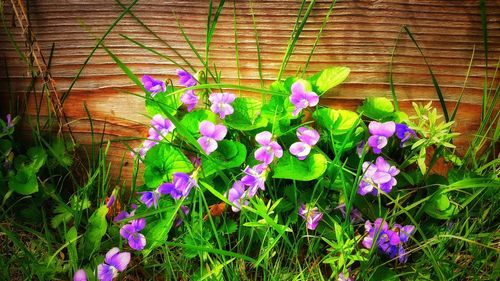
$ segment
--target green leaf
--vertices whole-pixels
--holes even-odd
[[[147,243],[145,248],[143,252],[144,257],[148,256],[154,249],[162,245],[166,242],[170,230],[177,215],[176,211],[180,205],[179,206],[171,206],[167,207],[165,212],[161,219],[152,224],[148,224],[153,227],[149,228],[149,226],[145,232],[145,235]]]
[[[68,253],[69,259],[75,268],[78,266],[78,257],[76,243],[77,235],[77,231],[75,227],[73,226],[66,232],[65,237],[66,242],[68,245],[67,250],[68,248]]]
[[[183,118],[180,123],[194,136],[200,136],[199,129],[199,124],[203,121],[207,120],[215,124],[216,124],[217,120],[217,117],[212,111],[208,110],[196,110],[186,114]]]
[[[67,146],[62,138],[58,138],[51,144],[51,148],[50,152],[54,155],[52,156],[57,160],[59,164],[65,167],[67,167],[71,166],[73,162],[73,158],[69,153],[68,155],[68,150],[72,151],[71,143],[67,149]]]
[[[359,125],[359,118],[358,114],[352,111],[346,110],[338,110],[327,108],[320,108],[314,112],[313,116],[322,127],[332,132],[332,134],[337,135],[344,134],[350,131],[352,127]]]
[[[274,170],[273,178],[294,179],[292,180],[308,181],[316,179],[322,176],[326,170],[327,166],[327,159],[323,154],[311,152],[308,157],[304,160],[299,160],[294,156],[287,152],[285,152],[283,156],[279,161],[277,165]]]
[[[446,194],[441,192],[442,191],[438,191],[432,195],[431,199],[424,204],[424,211],[432,217],[445,220],[450,218],[454,215],[458,213],[458,210],[455,205],[451,204],[450,200]]]
[[[238,142],[232,141],[224,140],[218,143],[218,149],[210,155],[210,158],[206,157],[203,157],[202,160],[203,176],[208,176],[215,173],[220,170],[238,167],[244,162],[247,156],[247,152],[246,147],[242,144]]]
[[[373,274],[369,280],[372,281],[384,280],[385,281],[399,281],[400,279],[395,273],[393,270],[384,266],[381,266],[377,268],[377,269]]]
[[[347,67],[332,67],[323,70],[316,74],[308,78],[308,82],[309,80],[313,86],[314,91],[319,95],[323,94],[334,87],[342,83],[348,76],[351,70]]]
[[[153,116],[157,114],[163,114],[165,109],[170,115],[174,115],[177,113],[177,109],[183,104],[180,100],[181,93],[173,95],[172,92],[176,91],[172,85],[168,85],[166,88],[166,92],[161,92],[152,97],[148,93],[145,101],[146,107],[148,114]]]
[[[364,101],[363,105],[358,108],[358,112],[363,112],[363,115],[375,120],[384,120],[387,118],[392,116],[394,112],[394,106],[392,102],[388,99],[384,97],[369,97]]]
[[[100,247],[102,237],[104,236],[107,230],[107,226],[106,215],[108,213],[108,209],[104,204],[94,212],[89,219],[86,230],[83,236],[82,241],[80,245],[80,255],[85,259],[89,259],[93,253],[98,251]]]
[[[29,195],[34,193],[38,191],[38,184],[37,180],[36,173],[31,166],[26,166],[22,165],[17,171],[15,175],[9,179],[8,185],[10,189],[22,195]]]
[[[44,149],[40,147],[30,147],[32,148],[28,149],[27,154],[31,161],[32,162],[28,165],[34,170],[32,171],[36,174],[40,168],[44,165],[47,158],[47,155]]]
[[[157,188],[162,183],[171,181],[173,173],[178,172],[183,172],[187,173],[193,171],[193,166],[189,160],[178,148],[174,147],[168,143],[160,142],[148,151],[144,160],[145,169],[144,174],[144,180],[147,186],[153,189]]]
[[[262,106],[261,102],[255,99],[249,98],[238,97],[232,104],[234,108],[234,113],[228,116],[224,119],[224,123],[228,126],[235,129],[245,131],[252,130],[264,127],[268,125],[268,119],[261,115]]]

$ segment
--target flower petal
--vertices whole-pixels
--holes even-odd
[[[208,155],[217,149],[218,146],[217,141],[216,141],[212,138],[203,136],[198,139],[198,142],[206,154]]]
[[[296,156],[299,157],[303,157],[307,156],[310,152],[311,151],[311,147],[309,145],[302,142],[296,142],[291,145],[289,149],[291,154]]]
[[[271,141],[272,137],[272,133],[268,131],[264,131],[259,133],[255,136],[255,140],[261,145],[264,146],[268,145]]]
[[[125,270],[130,261],[131,257],[130,253],[126,252],[122,252],[113,256],[109,264],[110,265],[116,268],[120,272]]]
[[[227,133],[227,129],[224,125],[220,124],[219,124],[215,126],[214,134],[213,132],[212,138],[218,141],[220,141],[224,139]]]
[[[372,135],[376,135],[383,136],[388,138],[392,136],[395,132],[396,128],[396,124],[392,121],[387,122],[383,123],[372,121],[369,125],[369,131]]]

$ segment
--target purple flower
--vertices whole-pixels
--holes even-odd
[[[290,101],[294,104],[295,108],[293,112],[293,116],[297,116],[301,110],[306,108],[315,106],[319,103],[319,98],[317,94],[313,92],[306,92],[303,84],[299,80],[292,85],[291,89],[292,93],[290,96]]]
[[[11,114],[7,114],[6,116],[6,120],[7,122],[5,130],[7,130],[13,127],[14,125],[12,119]]]
[[[148,75],[144,75],[141,80],[145,89],[150,92],[152,97],[154,97],[157,93],[166,91],[166,86],[165,82],[158,80],[153,79],[152,77]]]
[[[180,98],[181,102],[187,106],[187,109],[189,112],[193,110],[199,99],[199,97],[195,94],[194,90],[187,90]]]
[[[212,103],[211,107],[210,107],[213,112],[217,114],[218,113],[221,119],[224,119],[226,115],[230,115],[234,113],[234,109],[231,105],[231,104],[236,98],[235,94],[229,93],[212,93],[209,98],[210,102]]]
[[[365,144],[365,141],[362,141],[357,145],[356,150],[357,154],[359,157],[360,159],[362,156]]]
[[[368,144],[373,150],[374,154],[380,154],[383,147],[387,146],[388,139],[395,133],[396,127],[395,123],[391,121],[383,123],[375,122],[377,121],[372,121],[369,125],[369,131],[372,135],[368,138]]]
[[[258,189],[265,190],[265,183],[267,175],[266,171],[267,167],[265,164],[260,164],[250,168],[248,165],[243,172],[245,173],[241,180],[241,184],[249,187],[247,193],[248,198],[252,198],[256,193]]]
[[[107,201],[106,203],[106,207],[109,209],[110,208],[114,205],[115,199],[115,191],[113,191],[111,195]]]
[[[389,230],[387,223],[380,218],[378,218],[373,225],[369,220],[365,224],[365,229],[368,234],[363,240],[362,244],[365,248],[369,249],[376,245],[378,246],[379,250],[387,254],[391,258],[399,257],[399,263],[405,263],[407,259],[407,255],[403,246],[408,240],[410,235],[412,234],[415,228],[413,225],[402,226],[396,223],[393,228]]]
[[[395,166],[391,166],[383,157],[379,156],[376,160],[376,164],[371,163],[367,161],[363,163],[363,168],[364,174],[362,179],[359,185],[358,194],[365,195],[369,193],[375,196],[379,195],[378,194],[378,188],[383,192],[388,193],[392,190],[392,187],[396,185],[397,181],[394,177],[400,172]]]
[[[173,174],[173,187],[170,192],[171,196],[176,200],[180,199],[181,197],[185,197],[189,195],[190,191],[194,186],[198,186],[197,181],[194,177],[187,174],[178,172]]]
[[[179,83],[184,86],[187,87],[191,87],[196,85],[197,84],[197,80],[188,72],[181,69],[177,69],[177,74],[179,78]]]
[[[359,210],[355,208],[353,208],[350,213],[350,221],[353,223],[364,221],[361,214]],[[346,216],[345,202],[341,204],[340,204],[334,209],[338,209],[341,213],[344,219]]]
[[[186,216],[189,214],[190,210],[187,206],[182,206],[180,207],[181,211],[185,214],[183,215]],[[182,224],[183,220],[181,217],[179,217],[175,220],[174,227],[176,228],[180,226]]]
[[[114,222],[118,222],[129,217],[131,217],[135,215],[135,212],[137,208],[137,205],[135,204],[131,204],[132,211],[130,213],[125,210],[121,211],[117,214],[113,220]]]
[[[299,216],[301,216],[305,221],[306,219],[306,228],[310,230],[315,230],[318,224],[321,220],[323,216],[323,213],[318,212],[318,208],[317,207],[311,208],[303,204],[302,203],[298,211]]]
[[[403,147],[406,142],[412,137],[417,138],[417,136],[414,130],[410,129],[407,125],[403,124],[396,124],[396,131],[395,131],[397,138],[401,140],[400,147]]]
[[[156,209],[157,208],[158,202],[158,201],[161,195],[171,194],[174,185],[171,183],[162,183],[156,190],[152,191],[140,192],[141,196],[140,201],[144,203],[145,204],[147,208],[150,208],[153,204]]]
[[[368,232],[368,236],[365,236],[362,242],[362,244],[365,248],[370,249],[373,245],[373,241],[376,237],[380,237],[380,233],[387,230],[388,228],[388,224],[381,218],[379,218],[375,220],[374,224],[372,224],[368,219],[365,223],[365,231]]]
[[[87,275],[84,269],[80,269],[76,271],[73,278],[73,281],[87,281]]]
[[[262,146],[256,150],[254,154],[255,158],[256,159],[262,162],[266,165],[270,164],[273,161],[274,157],[281,158],[283,155],[283,151],[281,147],[277,142],[272,140],[272,134],[267,131],[259,133],[255,136],[256,141]]]
[[[149,138],[147,139],[156,140],[160,140],[167,136],[169,133],[174,131],[175,127],[175,126],[168,118],[164,118],[161,114],[157,114],[152,118],[151,123],[152,127],[150,128],[149,133]]]
[[[227,128],[223,125],[215,125],[211,122],[206,120],[200,123],[199,128],[202,137],[198,138],[198,142],[206,154],[208,155],[216,150],[218,146],[217,141],[223,140],[227,133]]]
[[[231,207],[234,213],[235,212],[239,212],[241,208],[242,204],[248,206],[249,202],[246,197],[246,193],[245,186],[240,182],[242,181],[235,181],[231,189],[229,189],[228,194],[228,200],[235,205]]]
[[[120,234],[124,239],[128,240],[128,243],[131,248],[138,251],[142,250],[146,244],[146,239],[144,235],[139,232],[146,226],[146,221],[143,217],[139,219],[133,220],[123,226],[120,230]]]
[[[338,277],[338,281],[354,281],[354,276],[353,278],[351,274],[351,270],[349,267],[348,272],[348,276],[346,277],[343,272],[339,273]]]
[[[313,146],[319,141],[320,135],[316,130],[305,127],[301,127],[297,129],[297,136],[300,142],[296,142],[291,145],[289,149],[291,154],[296,156],[300,160],[304,160],[309,154]]]
[[[121,272],[125,270],[130,261],[130,253],[126,252],[121,253],[116,246],[108,251],[105,257],[104,263],[99,264],[97,269],[98,275],[98,279],[101,281],[112,281],[113,278],[117,277],[119,272]]]

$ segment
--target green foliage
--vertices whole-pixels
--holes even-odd
[[[108,208],[104,205],[97,209],[91,216],[88,221],[87,228],[80,243],[79,253],[81,257],[87,260],[95,253],[100,249],[101,241],[106,232],[108,224],[107,225],[106,215],[108,212]]]
[[[392,116],[394,112],[394,107],[391,101],[384,97],[369,97],[364,101],[363,105],[358,108],[358,112],[362,112],[366,117],[376,120],[386,120]]]
[[[456,205],[452,204],[449,199],[447,195],[441,191],[436,191],[430,198],[428,202],[424,206],[424,211],[432,217],[439,219],[445,219],[443,220],[450,219],[454,214],[455,216],[458,212]]]
[[[308,78],[308,80],[312,85],[314,92],[318,93],[318,95],[321,95],[345,81],[349,74],[351,70],[347,67],[343,67],[337,66],[339,67],[331,67],[323,70]]]
[[[147,113],[153,116],[157,114],[162,114],[166,111],[169,115],[174,115],[177,113],[177,109],[183,104],[180,100],[181,93],[173,94],[175,88],[171,85],[168,85],[165,92],[157,93],[153,98],[150,94],[149,96],[145,101]]]
[[[208,176],[218,172],[225,169],[233,168],[241,166],[245,160],[247,156],[247,152],[246,147],[242,144],[238,142],[232,141],[225,141],[225,140],[218,143],[218,147],[216,151],[210,155],[210,157],[202,156],[202,167],[204,176]]]
[[[293,156],[286,151],[283,156],[278,163],[274,170],[273,178],[291,179],[296,180],[305,181],[309,181],[320,178],[326,170],[327,166],[327,159],[323,154],[315,152],[311,152],[308,157],[304,160],[298,160],[297,157]]]
[[[208,110],[194,110],[194,111],[187,113],[183,118],[180,123],[184,126],[191,135],[196,136],[200,136],[199,129],[199,125],[202,121],[207,120],[213,123],[216,123],[217,118],[216,116],[212,111]]]
[[[178,172],[190,172],[193,170],[193,166],[187,157],[183,154],[181,150],[168,143],[160,142],[148,151],[144,160],[145,167],[144,176],[144,181],[149,188],[154,189],[164,182],[170,182],[173,178],[173,173]]]
[[[234,101],[232,105],[234,108],[234,113],[228,116],[224,119],[224,123],[228,126],[235,129],[245,131],[266,127],[269,121],[261,114],[262,104],[257,99],[239,97]]]

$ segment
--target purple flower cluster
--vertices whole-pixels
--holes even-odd
[[[181,102],[187,106],[188,111],[192,111],[196,105],[199,99],[199,97],[195,94],[194,90],[187,90],[180,98]],[[177,72],[179,79],[179,83],[184,86],[187,87],[191,87],[197,85],[197,81],[189,72],[179,69],[178,68]]]
[[[375,165],[372,163],[367,161],[363,163],[363,170],[364,172],[363,177],[359,185],[358,193],[361,195],[365,195],[369,193],[375,196],[379,195],[378,194],[379,188],[382,192],[389,193],[392,189],[397,183],[395,176],[400,172],[395,166],[391,166],[383,157],[379,156],[376,160]]]
[[[292,114],[293,116],[297,116],[302,110],[308,107],[313,107],[317,105],[319,101],[318,95],[314,92],[307,92],[303,83],[298,81],[291,85],[291,90],[290,101],[295,107]]]
[[[372,121],[369,125],[369,131],[371,135],[368,140],[368,144],[373,150],[374,154],[380,154],[382,149],[387,145],[389,138],[396,134],[397,138],[400,139],[400,147],[403,147],[406,142],[412,137],[417,138],[416,133],[405,124],[397,124],[391,121],[383,123]]]
[[[156,190],[152,191],[140,192],[141,196],[140,201],[144,203],[148,209],[152,206],[157,207],[159,198],[163,195],[169,195],[176,200],[180,199],[182,197],[187,197],[191,191],[192,187],[197,186],[197,181],[195,177],[184,173],[179,172],[173,174],[173,183],[162,183]]]
[[[119,272],[121,272],[125,270],[129,263],[131,258],[130,253],[126,252],[120,252],[119,248],[115,247],[106,252],[104,263],[99,264],[97,269],[98,279],[101,281],[112,281],[113,278],[117,277]]]
[[[398,139],[400,139],[400,147],[404,147],[405,143],[411,138],[417,138],[417,136],[414,130],[410,129],[406,124],[396,124],[396,128],[395,133]]]
[[[139,219],[133,220],[123,226],[120,230],[120,234],[123,238],[127,240],[130,247],[135,250],[140,251],[145,247],[146,243],[146,239],[144,235],[139,232],[145,228],[146,221],[143,217]]]
[[[137,205],[135,204],[131,204],[132,211],[130,213],[125,210],[123,210],[118,213],[113,220],[113,222],[118,222],[129,217],[131,217],[135,215],[135,212],[137,208]]]
[[[157,143],[167,137],[168,134],[174,131],[175,126],[168,118],[164,118],[161,114],[156,114],[151,121],[151,127],[148,132],[148,137],[143,143],[141,147],[136,150],[136,154],[137,152],[141,158],[144,158],[148,150],[155,146]],[[132,154],[135,155],[135,153]]]
[[[350,213],[350,219],[351,223],[355,223],[359,222],[364,221],[364,220],[361,213],[358,209],[354,208],[353,208]],[[338,209],[341,213],[344,219],[346,216],[345,202],[341,204],[340,204],[334,209]]]
[[[227,133],[227,128],[223,125],[220,124],[216,125],[206,119],[199,124],[199,131],[202,136],[197,140],[201,147],[207,155],[211,154],[213,152],[217,149],[218,145],[217,141],[223,140]]]
[[[152,77],[148,75],[143,75],[145,76],[142,76],[141,80],[145,89],[150,92],[152,97],[161,92],[165,92],[166,90],[166,86],[165,82],[158,80],[153,79]]]
[[[225,116],[230,115],[234,113],[234,109],[231,104],[236,98],[235,94],[229,93],[212,93],[209,97],[209,101],[212,103],[210,108],[214,113],[218,114],[221,119],[225,119]]]
[[[255,136],[255,140],[262,146],[256,150],[254,154],[256,160],[261,161],[263,164],[268,165],[273,161],[274,157],[279,158],[283,157],[283,151],[280,145],[276,141],[272,140],[272,134],[268,131],[264,131],[260,133]]]
[[[379,250],[389,255],[391,259],[397,257],[398,257],[400,263],[405,263],[407,260],[407,255],[403,245],[407,241],[416,228],[412,225],[402,226],[398,224],[394,224],[393,228],[389,228],[387,223],[381,218],[377,218],[373,224],[370,221],[366,221],[365,226],[365,230],[368,235],[364,237],[362,243],[365,248],[370,249],[375,245],[378,245]]]
[[[380,154],[382,149],[386,146],[388,142],[388,138],[390,138],[395,132],[396,127],[395,123],[391,121],[383,123],[375,122],[377,121],[372,121],[369,125],[369,131],[371,135],[368,140],[368,144],[373,150],[374,154]]]
[[[312,208],[303,204],[302,203],[298,211],[299,216],[301,216],[306,222],[306,228],[310,230],[314,230],[316,229],[318,224],[321,220],[323,216],[323,213],[319,212],[317,207]]]
[[[247,200],[251,198],[256,194],[258,190],[265,190],[265,183],[267,176],[267,164],[262,163],[252,167],[247,166],[242,173],[246,174],[238,181],[234,182],[232,188],[228,191],[227,195],[229,201],[233,204],[232,209],[234,212],[238,212],[241,208],[242,205],[248,205],[249,201]]]
[[[309,154],[313,146],[318,142],[320,137],[319,133],[315,130],[310,128],[303,127],[298,128],[296,133],[298,138],[300,141],[292,144],[289,149],[291,154],[296,156],[300,160],[304,160]]]

